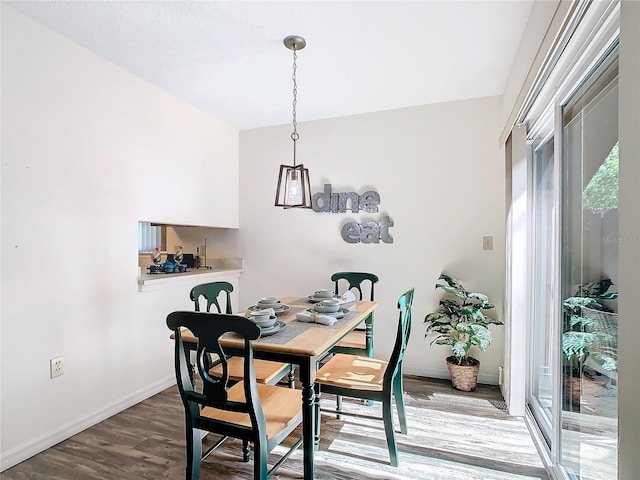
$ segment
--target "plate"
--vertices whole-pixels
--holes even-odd
[[[261,337],[264,337],[273,335],[277,333],[286,327],[286,323],[285,323],[281,321],[276,321],[276,323],[271,327],[264,329],[261,328]]]
[[[273,308],[275,314],[278,315],[286,312],[291,308],[287,305],[281,304],[277,307],[261,307],[257,305],[254,305],[247,308],[247,310],[251,311],[264,310],[271,308]]]
[[[310,295],[306,298],[312,303],[316,303],[321,302],[325,300],[327,300],[327,298],[315,297],[314,295]],[[335,295],[334,293],[334,297],[328,297],[331,298],[341,299],[341,296],[339,295]]]
[[[262,327],[262,325],[260,325],[260,322],[254,320],[251,316],[247,316],[247,318],[248,318],[258,325],[261,329],[266,329],[275,327],[276,317],[275,315],[271,315],[269,320],[273,321],[274,323],[269,327]]]
[[[315,313],[318,315],[323,315],[332,316],[336,318],[337,319],[344,317],[348,312],[349,314],[349,310],[345,308],[340,308],[337,312],[331,313],[321,313],[316,311],[312,308],[305,310],[310,313]]]
[[[268,308],[278,308],[282,306],[283,305],[279,299],[278,301],[270,304],[265,304],[264,306],[258,302],[255,306],[261,308],[265,309]]]

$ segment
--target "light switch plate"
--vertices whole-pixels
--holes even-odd
[[[493,250],[493,237],[491,236],[483,236],[483,250],[484,250],[488,251]]]

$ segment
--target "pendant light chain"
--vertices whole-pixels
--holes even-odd
[[[297,119],[296,115],[297,99],[297,79],[296,75],[297,67],[297,57],[296,46],[294,43],[293,48],[293,72],[292,76],[293,84],[293,98],[292,107],[293,105],[292,115],[293,133],[290,135],[294,143],[293,164],[295,167],[296,163],[296,143],[299,138],[299,135],[297,131]]]
[[[275,207],[312,209],[311,192],[309,174],[309,170],[305,168],[303,163],[297,164],[296,151],[299,138],[297,127],[297,51],[306,48],[306,40],[302,37],[298,35],[288,35],[283,41],[286,48],[293,51],[293,71],[291,77],[293,85],[292,94],[293,92],[292,111],[292,124],[293,130],[290,137],[293,142],[293,165],[280,165],[280,169],[278,177],[278,185],[276,191]]]

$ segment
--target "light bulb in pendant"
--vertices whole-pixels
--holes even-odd
[[[290,182],[289,180],[288,197],[292,200],[298,200],[300,197],[300,192],[299,175],[297,171],[293,170],[291,173]]]

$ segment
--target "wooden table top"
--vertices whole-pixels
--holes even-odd
[[[314,306],[306,297],[283,297],[280,302],[290,307],[288,312],[278,315],[277,319],[287,324],[294,322],[295,328],[301,330],[298,334],[284,343],[270,341],[270,337],[261,338],[253,341],[253,351],[276,352],[302,356],[318,356],[326,352],[378,307],[378,302],[372,301],[359,301],[347,307],[350,312],[346,317],[346,321],[337,323],[338,327],[330,327],[319,324],[296,321],[296,314]],[[242,340],[230,336],[224,340],[223,345],[230,347],[242,347]],[[182,335],[185,342],[197,343],[197,339],[189,330],[184,330]]]

